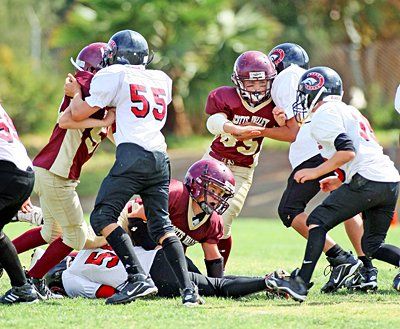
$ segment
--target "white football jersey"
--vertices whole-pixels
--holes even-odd
[[[167,107],[172,99],[172,81],[164,72],[157,70],[147,70],[142,66],[123,65],[115,64],[98,71],[91,82],[90,91],[91,96],[85,99],[90,106],[98,106],[102,108],[107,106],[116,107],[116,129],[114,135],[115,141],[118,146],[121,143],[134,143],[139,145],[149,151],[166,151],[166,146],[165,139],[161,131],[166,121]]]
[[[271,92],[272,98],[276,106],[285,110],[285,111],[288,120],[294,117],[292,106],[295,103],[298,84],[301,77],[306,70],[296,65],[292,65],[279,73],[273,82]],[[289,156],[289,160],[293,169],[305,161],[320,153],[317,145],[315,141],[311,136],[309,125],[304,124],[299,130],[295,141],[290,145]]]
[[[104,247],[95,249],[81,250],[77,255],[69,268],[63,272],[62,277],[64,288],[69,297],[75,297],[81,296],[89,298],[96,298],[96,292],[101,285],[107,285],[116,288],[127,280],[127,273],[122,263],[114,252],[108,245]],[[150,272],[157,250],[153,250],[147,251],[140,247],[134,247],[135,252],[147,276]]]
[[[341,167],[345,172],[346,176],[345,183],[350,182],[352,177],[357,173],[369,180],[379,182],[396,182],[400,181],[400,176],[393,163],[388,156],[383,154],[383,149],[376,140],[375,136],[367,119],[355,108],[340,101],[329,101],[320,106],[311,117],[311,133],[313,138],[317,141],[321,148],[321,155],[325,158],[330,159],[336,152],[334,142],[338,135],[344,133],[348,135],[353,142],[356,152],[355,158]]]
[[[395,97],[395,103],[394,101],[395,109],[398,110],[396,111],[400,113],[400,84],[397,89],[397,91]]]
[[[8,115],[0,103],[0,160],[5,160],[13,163],[20,169],[25,171],[28,167],[32,167],[32,163],[27,154],[26,150],[24,146],[19,139],[17,132],[13,123],[11,119]]]

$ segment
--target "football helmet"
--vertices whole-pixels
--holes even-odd
[[[56,294],[67,296],[67,294],[64,288],[62,280],[62,274],[71,264],[74,258],[70,256],[65,257],[60,263],[55,266],[50,270],[49,270],[45,276],[45,280],[46,284],[50,290],[52,292]]]
[[[301,76],[299,83],[295,102],[293,105],[293,110],[296,121],[301,123],[309,116],[316,104],[320,101],[341,101],[343,94],[342,80],[336,71],[328,67],[316,67],[308,70]]]
[[[231,77],[232,82],[234,83],[240,96],[250,105],[254,107],[267,100],[270,98],[270,93],[273,79],[278,74],[273,63],[267,55],[258,51],[246,51],[237,58],[234,64],[233,73]],[[262,92],[258,91],[249,91],[245,89],[244,80],[266,80],[267,84],[266,90]]]
[[[279,73],[288,67],[292,64],[295,64],[305,69],[309,69],[309,57],[307,53],[301,46],[294,43],[284,43],[276,46],[270,51],[268,55],[274,64],[278,73]]]
[[[146,40],[140,33],[130,30],[124,30],[116,33],[111,37],[108,43],[110,50],[106,55],[106,62],[110,65],[114,64],[131,65],[143,65],[145,66],[151,62],[153,58],[153,53],[150,54],[148,44]]]
[[[210,214],[214,211],[221,215],[226,211],[229,206],[228,201],[234,195],[235,189],[234,190],[235,181],[234,177],[230,169],[224,163],[211,159],[203,159],[194,163],[188,170],[185,176],[184,184],[188,190],[190,195],[195,202],[197,202],[204,212]],[[219,187],[223,191],[222,195],[214,193],[211,189],[212,185]]]
[[[96,73],[99,70],[107,66],[105,59],[105,53],[109,52],[109,47],[107,43],[97,42],[96,43],[92,43],[83,48],[79,53],[75,60],[71,57],[70,61],[75,68],[79,71],[87,71],[92,73]]]

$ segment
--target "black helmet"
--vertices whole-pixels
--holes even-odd
[[[292,64],[295,64],[305,69],[309,69],[309,58],[307,53],[301,46],[294,43],[284,43],[276,46],[270,51],[268,55],[275,65],[277,72],[279,73],[288,67]]]
[[[303,122],[315,106],[319,101],[338,100],[342,100],[343,93],[342,80],[336,71],[328,67],[314,67],[305,72],[300,79],[297,92],[296,101],[293,105],[293,111],[297,122]]]
[[[153,54],[150,55],[147,41],[140,33],[130,30],[124,30],[114,34],[110,39],[108,43],[112,51],[107,54],[108,60],[109,65],[115,64],[119,64],[142,65],[146,65],[151,62],[153,58]]]
[[[58,264],[55,266],[50,270],[49,270],[45,276],[45,280],[46,284],[52,292],[57,293],[55,294],[65,295],[66,297],[67,294],[64,288],[62,280],[62,274],[70,265],[74,257],[68,256]]]

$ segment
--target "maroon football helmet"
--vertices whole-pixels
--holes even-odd
[[[198,203],[204,212],[210,214],[214,211],[220,215],[224,213],[229,206],[227,200],[234,196],[235,179],[230,169],[224,164],[216,160],[208,159],[204,159],[196,162],[189,168],[185,176],[184,183],[193,199]],[[224,191],[223,195],[218,195],[209,189],[213,185],[219,187]],[[203,197],[203,200],[199,200]]]
[[[78,55],[75,61],[71,58],[71,62],[76,69],[80,71],[89,71],[87,72],[95,73],[106,66],[107,66],[104,60],[104,53],[109,50],[109,46],[107,43],[97,42],[88,45],[81,50]]]
[[[272,82],[277,73],[277,72],[273,63],[267,55],[259,51],[248,51],[241,54],[235,61],[233,73],[231,78],[237,89],[241,97],[250,105],[254,107],[267,100],[270,98],[270,93]],[[266,80],[267,86],[265,92],[255,91],[252,92],[245,89],[243,81],[245,80]]]

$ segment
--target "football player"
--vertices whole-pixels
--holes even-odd
[[[229,207],[228,201],[234,194],[234,187],[235,183],[233,175],[229,168],[222,163],[212,159],[204,159],[196,162],[188,169],[184,181],[172,180],[169,187],[169,212],[171,221],[174,226],[175,232],[180,239],[185,249],[200,242],[204,253],[204,259],[208,277],[222,277],[224,262],[217,245],[223,234],[223,221],[221,216]],[[154,249],[156,245],[147,235],[146,225],[143,226],[143,220],[146,220],[145,212],[140,200],[130,201],[121,215],[122,222],[129,223],[130,234],[136,246],[141,246],[147,249]]]
[[[293,179],[296,172],[304,168],[313,168],[325,162],[316,142],[311,136],[309,123],[302,125],[300,129],[298,125],[286,124],[297,132],[296,140],[290,145],[289,160],[293,169],[288,179],[287,185],[280,202],[278,209],[279,216],[286,227],[292,227],[300,234],[306,238],[308,238],[307,215],[304,211],[308,203],[320,190],[319,180],[323,177],[300,184]],[[305,50],[299,45],[292,43],[284,43],[276,46],[268,53],[278,72],[272,86],[271,94],[276,106],[273,111],[279,122],[279,117],[283,118],[283,122],[288,121],[296,122],[293,113],[292,106],[296,100],[297,86],[301,76],[309,68],[309,57]],[[331,274],[327,283],[320,290],[325,293],[333,292],[343,286],[348,276],[354,272],[357,260],[352,254],[343,250],[328,234],[323,250],[331,267]],[[346,231],[355,249],[359,259],[363,262],[363,267],[351,287],[365,290],[377,288],[377,270],[372,264],[371,260],[365,256],[361,248],[362,224],[362,218],[358,215],[345,222]],[[334,175],[329,173],[325,176]]]
[[[125,205],[134,194],[139,194],[144,202],[149,231],[153,240],[162,246],[166,257],[176,276],[182,290],[182,303],[186,306],[194,306],[198,304],[199,298],[189,278],[183,247],[175,233],[168,214],[168,190],[170,178],[170,164],[166,149],[165,139],[161,131],[166,121],[167,107],[172,98],[172,81],[164,72],[157,70],[147,70],[146,66],[151,60],[147,42],[141,34],[131,30],[123,30],[113,35],[109,41],[110,50],[106,57],[110,65],[96,74],[91,83],[89,97],[83,100],[80,88],[72,75],[64,87],[74,94],[71,103],[71,113],[74,120],[84,120],[104,106],[116,106],[115,131],[114,135],[117,147],[115,164],[101,185],[90,220],[96,234],[104,236],[123,263],[128,274],[126,283],[122,289],[106,301],[107,304],[126,303],[157,292],[157,288],[151,278],[146,275],[135,254],[132,243],[127,233],[116,222]]]
[[[101,298],[106,298],[111,296],[121,288],[127,278],[127,274],[122,263],[111,248],[104,247],[92,250],[81,250],[75,258],[70,257],[51,270],[46,276],[49,287],[54,291],[70,297]],[[210,296],[230,298],[236,298],[263,291],[270,292],[266,286],[266,278],[282,274],[275,273],[262,277],[228,276],[221,278],[208,277],[201,274],[189,258],[186,258],[190,270],[189,277],[198,289],[201,296]],[[172,270],[168,264],[162,249],[150,250],[145,250],[141,247],[134,247],[135,252],[146,274],[150,274],[158,290],[158,297],[175,297],[180,296],[180,287]]]
[[[287,132],[287,127],[279,127],[275,121],[272,111],[274,107],[270,93],[272,82],[277,73],[274,65],[267,55],[258,51],[247,51],[240,55],[235,62],[232,77],[235,87],[222,86],[210,92],[205,109],[210,116],[207,121],[207,128],[215,137],[209,149],[203,158],[213,158],[226,164],[234,174],[235,180],[235,195],[229,202],[229,207],[223,215],[224,227],[224,235],[218,246],[226,264],[229,256],[232,244],[231,230],[232,222],[240,213],[252,183],[254,171],[258,161],[263,139],[261,133],[268,137],[280,140],[291,141],[295,139],[295,133],[291,136]]]
[[[319,178],[340,167],[345,172],[345,180],[343,184],[337,176],[331,176],[321,180],[322,191],[333,191],[322,203],[312,211],[308,218],[309,234],[304,259],[300,270],[294,270],[290,276],[283,278],[270,278],[267,283],[271,288],[288,293],[297,301],[304,301],[311,285],[310,281],[317,262],[322,252],[327,232],[345,220],[362,212],[363,216],[364,233],[362,239],[362,248],[367,257],[375,258],[396,266],[400,265],[400,248],[384,243],[385,238],[391,222],[398,197],[400,176],[389,157],[383,154],[382,148],[378,143],[368,121],[357,109],[342,102],[343,91],[341,77],[333,70],[326,67],[316,67],[308,70],[301,76],[293,111],[296,120],[301,123],[310,121],[311,135],[320,146],[321,155],[328,160],[314,168],[305,168],[296,172],[294,178],[299,184]]]
[[[23,303],[29,303],[38,301],[38,297],[35,289],[32,284],[28,282],[14,246],[7,236],[3,231],[4,226],[10,222],[19,209],[25,209],[30,208],[30,204],[29,197],[33,189],[35,179],[31,161],[28,156],[25,148],[20,141],[16,130],[11,119],[0,103],[0,212],[0,261],[9,276],[12,288],[3,295],[0,299],[0,303],[6,304]]]
[[[57,264],[74,249],[93,248],[103,245],[107,242],[97,237],[88,230],[78,196],[76,191],[82,166],[90,159],[100,143],[107,135],[106,127],[112,124],[115,117],[111,110],[106,114],[102,108],[84,121],[74,122],[71,118],[71,114],[68,108],[71,98],[65,94],[59,109],[59,117],[48,143],[39,153],[33,161],[36,179],[34,190],[38,194],[44,218],[44,225],[30,230],[13,240],[18,254],[36,247],[49,243],[44,256],[28,273],[35,285],[41,299],[54,298],[58,297],[48,290],[43,279],[44,275],[56,264]],[[75,78],[82,87],[83,95],[88,96],[90,83],[95,73],[105,65],[103,56],[108,47],[107,43],[93,43],[82,49],[78,55],[74,64],[76,71]]]

